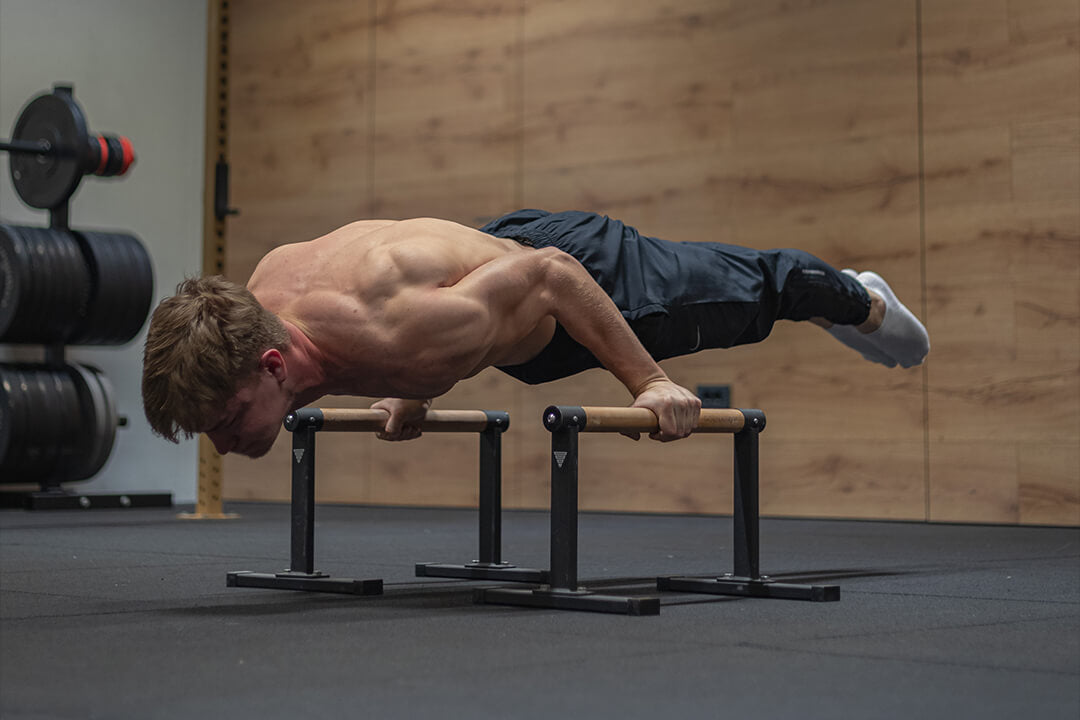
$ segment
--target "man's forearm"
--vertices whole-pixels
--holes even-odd
[[[553,302],[553,314],[572,337],[592,352],[602,364],[624,384],[634,397],[634,405],[652,410],[658,420],[658,429],[649,436],[663,442],[688,436],[697,424],[701,405],[700,400],[688,390],[672,382],[642,345],[614,303],[577,261],[567,256],[567,260],[554,263],[548,288],[557,294]]]

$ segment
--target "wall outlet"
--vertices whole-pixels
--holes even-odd
[[[701,399],[703,408],[709,408],[714,409],[731,407],[731,385],[697,385],[697,395]]]

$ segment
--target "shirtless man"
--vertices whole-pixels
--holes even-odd
[[[602,364],[628,388],[635,406],[650,408],[660,420],[654,439],[664,441],[687,437],[696,424],[701,403],[690,391],[670,381],[657,359],[762,340],[777,319],[811,320],[874,362],[909,367],[921,362],[930,348],[924,328],[874,273],[841,272],[798,250],[759,251],[714,243],[673,243],[643,236],[616,220],[584,212],[549,213],[531,210],[509,214],[478,230],[440,219],[356,222],[315,240],[278,247],[262,258],[245,289],[218,277],[187,280],[153,313],[144,354],[143,394],[146,414],[154,431],[171,440],[205,431],[219,452],[259,457],[270,450],[285,414],[329,394],[385,397],[373,405],[390,413],[382,439],[413,439],[432,399],[458,383],[492,365],[528,383],[544,382]]]

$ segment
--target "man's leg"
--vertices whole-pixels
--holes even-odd
[[[592,213],[574,212],[550,213],[526,209],[499,219],[481,230],[502,237],[524,238],[534,247],[555,246],[578,259],[614,301],[647,349],[657,360],[714,348],[725,348],[764,340],[777,319],[814,320],[870,360],[893,367],[897,362],[918,364],[928,348],[925,331],[878,276],[842,273],[810,254],[799,250],[758,250],[712,242],[672,242],[641,235],[637,230],[614,219]],[[596,361],[560,368],[558,378],[594,366]],[[525,381],[543,382],[554,378],[542,373]]]
[[[861,353],[868,360],[892,367],[918,365],[930,347],[925,330],[878,275],[838,270],[805,251],[788,249],[762,251],[708,242],[678,245],[675,251],[682,259],[678,266],[690,269],[681,276],[681,289],[691,289],[676,302],[668,304],[666,313],[630,322],[657,358],[688,354],[704,348],[724,347],[759,342],[769,335],[776,320],[809,321],[827,329],[837,339]]]
[[[762,270],[761,313],[775,306],[775,319],[808,320],[827,328],[834,337],[861,353],[866,359],[891,367],[899,364],[906,368],[921,364],[929,350],[929,339],[925,328],[899,300],[885,281],[873,272],[839,271],[808,252],[792,249],[762,251],[758,264]],[[716,246],[719,253],[733,252],[728,246]]]

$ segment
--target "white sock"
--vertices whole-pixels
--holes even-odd
[[[891,368],[897,365],[897,361],[881,351],[869,340],[867,335],[858,331],[855,326],[834,324],[831,328],[827,328],[827,332],[842,343],[860,353],[865,359]],[[858,279],[856,271],[845,268],[842,272]]]
[[[891,368],[897,365],[896,361],[876,348],[866,339],[867,335],[859,332],[854,325],[834,325],[826,330],[837,340],[860,353],[867,360]]]
[[[886,312],[881,326],[876,330],[863,336],[868,340],[881,352],[898,362],[905,369],[921,364],[930,350],[928,333],[923,325],[898,299],[886,282],[877,274],[867,271],[859,274],[857,278],[867,289],[871,290],[883,298],[886,304]]]

